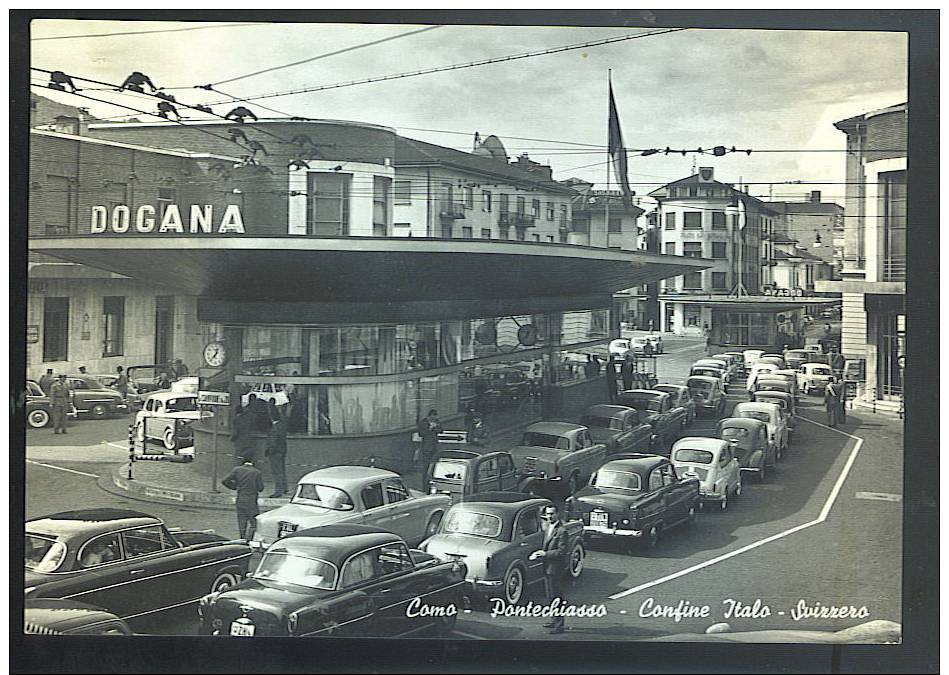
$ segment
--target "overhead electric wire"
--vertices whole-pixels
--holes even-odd
[[[71,39],[105,37],[113,37],[131,35],[180,32],[219,28],[256,26],[259,25],[269,25],[269,22],[253,22],[251,23],[236,23],[205,26],[197,26],[173,29],[160,29],[144,31],[128,31],[109,33],[55,36],[31,38],[31,41],[38,41]]]

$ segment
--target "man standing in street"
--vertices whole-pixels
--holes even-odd
[[[183,377],[188,376],[189,372],[187,366],[183,362],[180,358],[175,360],[172,369],[174,377],[177,381]]]
[[[117,378],[113,386],[118,392],[122,394],[123,400],[127,399],[129,388],[129,380],[122,366],[117,366],[116,370]]]
[[[566,582],[566,530],[560,518],[559,509],[555,504],[548,504],[544,509],[542,518],[545,522],[544,531],[543,548],[531,554],[530,559],[542,558],[543,562],[548,602],[552,604],[555,599],[559,599],[558,609],[562,609],[566,602],[564,595],[564,586]],[[543,626],[551,629],[549,634],[562,634],[564,630],[564,618],[563,614],[559,614],[551,621]]]
[[[45,395],[49,396],[51,391],[51,387],[56,380],[53,373],[53,369],[48,368],[43,376],[39,380],[38,385]]]
[[[281,497],[288,492],[285,465],[287,450],[287,420],[280,412],[275,404],[271,402],[270,407],[272,422],[272,427],[268,433],[265,451],[265,455],[268,457],[272,476],[275,483],[274,492],[269,496],[272,498]]]
[[[72,393],[67,385],[65,374],[61,374],[58,379],[51,384],[49,394],[51,406],[54,430],[54,434],[67,434],[66,426],[67,412],[71,403]]]
[[[421,440],[420,445],[420,450],[422,465],[422,476],[423,486],[427,485],[429,464],[438,449],[438,434],[443,431],[436,409],[430,409],[427,416],[419,420],[417,431]]]
[[[233,421],[231,432],[231,439],[234,449],[235,460],[248,456],[253,457],[254,454],[251,445],[251,435],[253,423],[253,415],[246,406],[238,409]]]
[[[838,382],[836,377],[832,377],[825,389],[825,407],[828,417],[828,426],[836,428],[838,426],[841,407],[840,402],[842,398],[840,390],[841,385]]]
[[[237,492],[235,502],[240,539],[250,540],[256,527],[255,518],[259,514],[258,501],[258,494],[264,490],[264,484],[262,474],[253,464],[253,457],[247,455],[242,458],[242,464],[234,468],[221,482],[224,486]]]

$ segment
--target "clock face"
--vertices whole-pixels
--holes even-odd
[[[226,362],[226,351],[223,343],[216,341],[208,344],[204,350],[204,358],[206,363],[212,367],[220,367]]]

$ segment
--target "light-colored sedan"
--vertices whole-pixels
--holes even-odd
[[[398,534],[412,546],[434,534],[451,502],[450,496],[443,494],[428,494],[406,488],[401,477],[396,473],[380,468],[360,466],[334,466],[310,472],[301,478],[289,503],[285,505],[257,516],[257,528],[250,546],[260,549],[293,532],[318,526],[342,523],[350,524],[355,523],[379,527]]]
[[[196,394],[162,391],[146,396],[141,410],[136,413],[135,432],[137,441],[142,444],[141,449],[145,455],[145,446],[149,440],[160,441],[165,449],[176,454],[194,455],[193,424],[202,418],[202,412],[199,411]]]
[[[768,439],[773,446],[778,459],[782,458],[788,447],[788,431],[786,419],[781,413],[781,409],[777,404],[754,401],[750,402],[741,402],[736,404],[731,416],[735,418],[747,418],[759,420],[767,425]]]
[[[800,389],[803,394],[814,393],[823,396],[825,389],[833,377],[833,373],[829,365],[821,363],[804,363],[801,367],[798,376],[798,384]]]
[[[657,384],[653,389],[670,394],[672,401],[673,407],[683,407],[685,410],[685,420],[683,427],[693,423],[696,417],[696,406],[688,387],[683,385],[661,384]]]
[[[678,440],[672,447],[671,458],[677,474],[684,477],[693,476],[699,479],[700,500],[703,504],[707,502],[718,503],[720,510],[726,510],[730,496],[740,496],[742,489],[740,466],[738,459],[734,456],[731,444],[726,440],[704,437],[688,437]]]
[[[764,350],[756,349],[743,350],[743,354],[746,370],[750,370],[761,356],[765,353]]]

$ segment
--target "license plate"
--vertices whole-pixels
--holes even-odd
[[[591,526],[597,526],[608,527],[608,513],[602,512],[591,512]]]
[[[235,621],[231,623],[230,634],[232,636],[254,636],[256,626],[251,623],[244,623],[240,621]]]
[[[298,526],[296,524],[283,521],[278,522],[278,538],[281,538],[290,534],[296,531]]]

